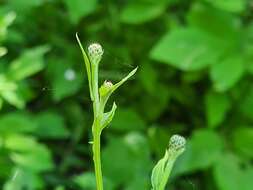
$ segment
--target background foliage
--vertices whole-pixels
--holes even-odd
[[[176,164],[168,189],[203,190],[250,190],[253,186],[253,168],[252,164],[253,152],[253,62],[253,23],[252,2],[244,0],[80,0],[3,0],[0,3],[0,168],[0,185],[2,190],[73,190],[77,189],[94,190],[95,186],[89,141],[92,118],[91,105],[82,57],[74,36],[77,31],[85,45],[95,41],[104,45],[105,53],[101,66],[101,81],[107,79],[117,81],[135,66],[139,66],[139,71],[134,79],[124,86],[116,96],[119,107],[112,125],[103,134],[103,166],[106,190],[122,189],[127,190],[150,189],[150,173],[153,165],[163,154],[170,136],[175,133],[183,134],[188,140],[187,150]]]

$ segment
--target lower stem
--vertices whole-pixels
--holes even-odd
[[[94,163],[95,171],[96,182],[97,190],[103,190],[103,183],[102,172],[101,165],[100,142],[100,134],[102,134],[98,131],[96,129],[97,126],[92,126],[94,127],[93,136],[93,159]]]

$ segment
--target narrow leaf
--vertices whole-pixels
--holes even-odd
[[[115,111],[117,107],[114,101],[111,111],[108,112],[103,114],[102,126],[101,124],[102,128],[102,129],[106,127],[112,120],[114,116],[115,112]]]
[[[42,70],[45,66],[43,59],[44,54],[48,52],[49,50],[49,46],[45,45],[43,46],[35,47],[31,49],[25,51],[19,58],[15,60],[11,63],[7,74],[8,76],[9,77],[14,80],[17,81],[24,79]]]
[[[125,82],[132,76],[135,74],[138,68],[137,66],[134,70],[133,70],[125,77],[119,82],[114,85],[111,92],[112,93]]]
[[[108,92],[101,100],[101,105],[104,107],[109,98],[113,92],[125,82],[132,76],[135,74],[138,68],[137,66],[134,70],[133,70],[125,77],[120,81],[114,85],[112,87]]]
[[[88,57],[81,43],[77,33],[76,34],[76,38],[78,42],[80,48],[83,55],[83,57],[85,64],[88,78],[89,86],[90,95],[92,102],[94,99],[94,97],[92,92],[92,88],[91,73],[91,65]]]

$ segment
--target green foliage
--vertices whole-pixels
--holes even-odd
[[[91,0],[87,1],[79,0],[63,0],[66,5],[70,19],[74,24],[78,23],[81,18],[86,16],[90,14],[94,11],[96,10],[97,2],[97,0]]]
[[[241,57],[233,56],[232,56],[228,58],[218,63],[220,64],[216,64],[212,66],[210,76],[211,74],[211,78],[214,84],[214,88],[218,91],[225,91],[235,85],[237,81],[241,80],[240,79],[243,75],[244,69],[243,65],[243,61]]]
[[[37,124],[37,126],[34,132],[35,133],[41,138],[42,138],[51,139],[49,138],[55,139],[68,138],[70,134],[69,130],[65,127],[64,119],[58,114],[54,112],[44,111],[46,112],[39,113],[35,119],[35,121]]]
[[[50,171],[54,168],[54,164],[51,151],[49,149],[46,145],[39,143],[35,136],[30,135],[35,132],[37,127],[39,127],[38,123],[34,121],[33,117],[27,114],[14,113],[10,113],[5,115],[0,118],[0,126],[1,132],[0,141],[4,143],[1,148],[5,152],[7,160],[6,164],[10,164],[11,168],[8,169],[10,173],[4,173],[3,175],[7,175],[9,179],[4,186],[4,189],[10,190],[27,188],[32,190],[36,188],[43,187],[43,184],[39,175],[42,172]]]
[[[253,152],[252,154],[251,148],[253,144],[253,130],[251,126],[243,126],[234,131],[233,136],[233,140],[234,146],[237,150],[237,151],[243,155],[248,157],[251,158],[253,157]]]
[[[195,132],[190,140],[188,140],[185,153],[181,156],[176,164],[175,173],[173,174],[178,175],[184,173],[191,173],[200,170],[207,169],[213,165],[215,165],[216,160],[221,156],[223,147],[223,143],[221,138],[215,132],[208,130],[197,130]]]
[[[177,29],[165,35],[161,40],[154,48],[151,53],[151,58],[156,60],[166,62],[164,63],[170,64],[180,69],[188,71],[197,70],[202,69],[211,64],[216,62],[223,52],[222,43],[216,39],[197,29],[191,28],[184,28],[180,29]]]
[[[253,169],[250,165],[245,168],[240,167],[240,160],[233,155],[229,154],[224,154],[218,161],[215,167],[214,168],[214,176],[216,180],[218,188],[222,190],[235,190],[239,188],[242,188],[246,190],[252,188],[252,183],[253,182],[248,179],[253,177],[252,172]]]
[[[75,71],[77,70],[73,68],[65,61],[60,61],[57,59],[51,59],[49,63],[47,69],[49,83],[52,85],[52,89],[54,89],[52,92],[53,99],[56,101],[59,101],[63,99],[76,93],[81,87],[83,81],[83,77],[81,72]]]
[[[247,0],[216,0],[210,1],[212,0],[206,0],[206,1],[211,3],[214,6],[218,8],[222,9],[226,11],[237,12],[241,12],[245,9],[247,2]]]
[[[205,98],[206,110],[206,114],[208,125],[210,128],[214,128],[220,125],[225,119],[227,113],[230,107],[230,104],[229,99],[226,95],[212,92],[208,92]]]
[[[11,80],[18,81],[28,77],[42,70],[44,67],[42,56],[48,51],[48,47],[44,46],[40,47],[33,48],[32,50],[25,51],[22,55],[22,56],[10,63],[9,69],[7,75],[7,77],[11,79]]]
[[[4,73],[0,73],[1,89],[0,93],[1,97],[9,103],[19,108],[24,108],[26,100],[23,93],[22,92],[23,90],[27,91],[29,89],[23,89],[24,87],[22,85],[21,80],[22,80],[40,71],[44,68],[43,55],[48,51],[48,47],[46,46],[40,46],[42,47],[37,47],[30,50],[25,51],[20,57],[11,62],[9,67],[8,68]]]
[[[0,190],[43,190],[47,189],[60,190],[83,190],[94,189],[94,177],[90,154],[91,145],[86,142],[91,142],[92,108],[89,96],[89,84],[78,46],[74,34],[78,32],[85,51],[91,42],[98,42],[103,46],[105,51],[98,81],[101,85],[106,80],[111,80],[113,84],[123,78],[127,72],[138,66],[138,73],[133,77],[115,93],[111,94],[118,107],[116,111],[111,100],[106,101],[104,120],[106,126],[114,114],[111,125],[105,132],[101,140],[105,190],[146,190],[151,189],[150,179],[152,167],[164,154],[170,136],[176,133],[185,136],[187,140],[186,150],[175,163],[167,189],[183,189],[252,190],[252,163],[253,87],[252,83],[253,71],[253,26],[251,2],[247,0],[198,0],[192,1],[170,0],[131,0],[127,1],[69,0],[6,0],[0,2],[0,165]]]
[[[138,184],[143,185],[138,187],[144,189],[148,187],[149,183],[149,171],[152,166],[150,158],[150,153],[149,149],[147,145],[147,139],[142,135],[138,133],[132,132],[120,138],[116,137],[109,137],[109,143],[102,153],[104,159],[102,159],[104,175],[118,186],[119,185],[123,185],[127,188],[130,188],[130,186],[135,186]],[[112,164],[112,158],[119,161]],[[134,179],[139,179],[139,182]]]
[[[135,1],[126,5],[121,13],[121,20],[123,23],[134,24],[139,24],[144,23],[148,21],[152,20],[158,17],[166,10],[166,5],[169,3],[165,1],[160,1],[154,2],[150,1],[144,2],[146,1]]]
[[[128,109],[123,109],[119,108],[116,114],[116,116],[114,120],[112,121],[111,128],[116,130],[119,131],[124,131],[139,130],[143,129],[146,127],[144,122],[140,116],[134,110]]]

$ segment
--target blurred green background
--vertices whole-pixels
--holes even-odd
[[[253,66],[253,2],[244,0],[23,0],[0,0],[0,189],[7,190],[94,190],[95,186],[91,153],[91,148],[88,143],[91,139],[92,110],[85,70],[81,53],[74,36],[77,31],[85,47],[92,42],[98,42],[103,45],[105,53],[101,64],[100,75],[101,83],[105,80],[117,81],[135,67],[139,67],[137,74],[116,93],[113,98],[119,106],[112,124],[103,132],[103,168],[106,190],[150,190],[150,172],[156,161],[162,157],[171,135],[177,133],[185,136],[188,140],[187,150],[177,162],[168,185],[168,190],[252,190],[253,186]]]

